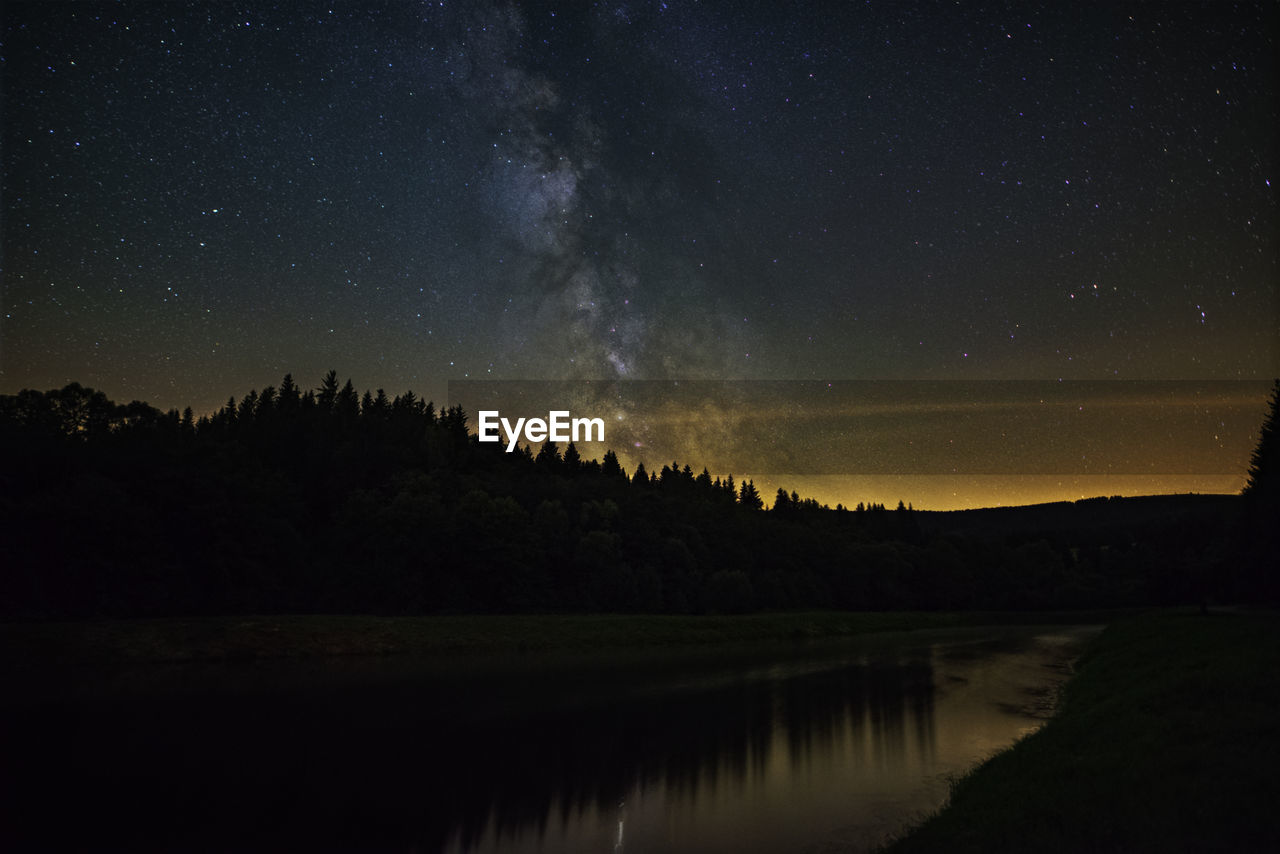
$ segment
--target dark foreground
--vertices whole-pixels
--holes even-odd
[[[736,791],[734,780],[767,780],[773,804],[790,804],[766,824],[777,838],[709,836],[728,851],[750,839],[760,851],[792,850],[782,826],[837,789],[818,777],[800,785],[763,773],[771,755],[790,770],[824,769],[842,751],[850,754],[849,779],[869,768],[898,767],[905,786],[923,756],[943,763],[931,776],[942,781],[1010,742],[1012,736],[963,761],[947,745],[977,735],[945,724],[949,696],[976,687],[966,650],[1000,656],[1013,648],[970,645],[963,637],[1018,636],[1016,632],[965,627],[1050,620],[1046,615],[824,613],[728,617],[270,617],[0,625],[0,850],[154,848],[259,848],[473,850],[570,850],[562,828],[593,814],[607,830],[625,813],[629,841],[640,844],[647,826],[668,827],[664,805]],[[1280,623],[1274,614],[1062,614],[1057,621],[1112,623],[1083,658],[1051,725],[958,780],[950,807],[896,844],[892,851],[1280,851],[1275,760],[1280,754]],[[867,812],[842,794],[837,806],[852,827]],[[854,642],[861,653],[834,666],[826,655]],[[995,696],[1011,715],[1024,700]],[[607,850],[582,837],[573,850]],[[943,789],[911,815],[942,802]]]
[[[1078,675],[1068,684],[1062,708],[1049,725],[954,783],[950,805],[890,848],[888,852],[1095,851],[1280,851],[1280,784],[1277,776],[1280,742],[1280,619],[1276,614],[1214,614],[1206,617],[1189,613],[1124,620],[1109,626],[1080,661]]]
[[[958,615],[807,614],[715,619],[584,618],[405,620],[324,617],[4,626],[8,641],[23,640],[29,652],[25,671],[10,669],[0,707],[0,850],[372,850],[484,854],[588,854],[624,850],[698,854],[767,854],[798,850],[865,851],[945,800],[948,780],[1042,723],[1044,711],[1093,626],[929,626],[961,619]]]
[[[1101,624],[1138,612],[1133,609],[1048,612],[854,612],[824,611],[735,615],[545,615],[392,617],[360,615],[270,615],[44,622],[0,622],[0,678],[46,682],[45,674],[61,678],[68,668],[90,667],[99,672],[125,666],[179,662],[331,658],[337,656],[442,656],[692,647],[725,643],[815,640],[884,632],[1000,625]]]

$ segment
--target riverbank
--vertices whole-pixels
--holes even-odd
[[[393,617],[333,615],[245,616],[67,622],[0,623],[0,670],[15,670],[33,665],[130,663],[325,657],[352,655],[454,655],[690,646],[735,642],[820,639],[883,632],[994,625],[1107,623],[1124,614],[1113,611],[1066,612],[821,612],[694,616],[606,615],[468,616]]]
[[[1189,612],[1138,617],[1111,624],[1080,659],[1077,675],[1068,683],[1059,713],[1046,727],[975,769],[954,784],[948,806],[886,849],[886,853],[1025,851],[1050,852],[1280,851],[1280,778],[1275,763],[1280,751],[1280,618],[1271,614],[1215,614],[1207,617]]]

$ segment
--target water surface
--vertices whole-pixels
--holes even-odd
[[[114,676],[112,686],[89,685],[60,699],[5,709],[6,820],[26,841],[78,842],[89,847],[385,850],[435,852],[846,852],[866,850],[946,800],[948,780],[1043,724],[1072,658],[1095,627],[1013,627],[884,634],[831,642],[718,647],[677,652],[466,658],[426,662],[405,658],[187,665]]]

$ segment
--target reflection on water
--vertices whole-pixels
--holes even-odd
[[[116,688],[113,700],[66,701],[5,710],[6,824],[29,834],[73,834],[88,844],[141,847],[346,848],[436,852],[749,852],[862,850],[945,799],[947,779],[1040,725],[1085,630],[995,630],[877,636],[824,645],[718,649],[679,656],[635,655],[425,664],[396,660],[180,668],[164,678]]]

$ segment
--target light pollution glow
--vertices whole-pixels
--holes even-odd
[[[512,413],[536,410],[550,399],[571,400],[573,415],[603,415],[607,426],[606,441],[579,444],[579,453],[588,460],[613,448],[628,473],[642,461],[651,474],[672,463],[752,481],[768,505],[779,487],[832,506],[905,501],[920,509],[943,510],[1073,500],[1097,496],[1184,493],[1238,493],[1266,410],[1267,384],[1256,382],[1180,383],[646,383],[614,384],[484,382],[450,384],[450,398],[474,415],[473,400],[502,400]]]

